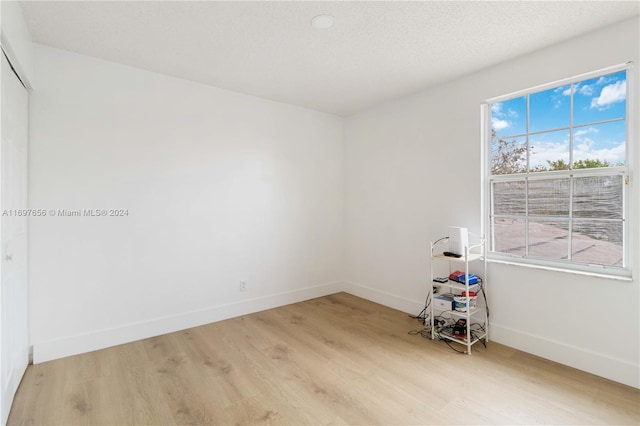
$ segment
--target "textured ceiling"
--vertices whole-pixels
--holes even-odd
[[[639,14],[639,1],[503,2],[346,2],[230,2],[154,1],[96,2],[47,1],[21,3],[34,42],[239,92],[346,116],[381,102],[419,90],[576,36]],[[309,25],[313,16],[324,13],[335,15],[336,25],[328,30],[316,30]]]

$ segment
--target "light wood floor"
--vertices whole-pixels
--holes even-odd
[[[228,424],[349,424],[353,425],[444,424],[640,424],[640,391],[491,342],[486,350],[477,344],[471,356],[456,354],[443,343],[406,333],[420,324],[401,312],[342,293],[86,354],[30,366],[17,393],[8,425]]]

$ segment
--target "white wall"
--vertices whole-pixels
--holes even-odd
[[[342,119],[335,116],[225,91],[35,44],[36,88],[31,96],[30,157],[30,207],[48,209],[128,209],[128,217],[54,217],[30,219],[30,274],[31,332],[35,362],[104,347],[330,293],[340,289],[336,282],[342,278],[343,180]],[[247,280],[249,291],[239,293],[239,280]]]
[[[19,2],[2,0],[0,3],[0,36],[1,44],[13,66],[17,71],[23,81],[29,88],[33,78],[33,56],[31,39]]]
[[[346,219],[346,277],[352,292],[413,313],[421,309],[428,290],[429,242],[447,234],[447,225],[468,226],[472,232],[481,232],[481,185],[480,104],[489,98],[631,60],[639,64],[639,20],[634,19],[534,53],[418,94],[379,106],[349,118],[345,123]],[[637,195],[632,201],[635,212],[632,244],[636,249],[633,259],[634,282],[625,282],[496,264],[488,267],[492,338],[496,341],[640,388],[639,298],[640,248],[640,208]],[[640,152],[637,135],[631,142],[633,164],[640,168]],[[633,123],[637,133],[640,128],[636,109]],[[637,174],[630,192],[638,194]],[[634,84],[635,96],[639,101],[638,84]],[[636,68],[634,82],[639,81]]]

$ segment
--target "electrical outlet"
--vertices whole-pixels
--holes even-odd
[[[239,291],[243,292],[247,290],[247,285],[246,281],[240,281]]]

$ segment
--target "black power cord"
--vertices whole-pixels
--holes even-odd
[[[424,327],[424,328],[417,330],[412,330],[407,333],[410,335],[419,335],[424,338],[430,339],[431,335],[431,333],[429,327]]]
[[[485,303],[485,307],[487,320],[488,320],[490,314],[489,307],[486,294],[484,287],[482,278],[478,278],[479,282],[479,286],[480,290],[482,293]]]
[[[431,295],[433,291],[433,290],[430,292],[428,292],[425,302],[425,306],[424,307],[420,313],[416,315],[413,315],[409,314],[409,317],[415,319],[422,320],[425,325],[426,323],[427,318],[428,320],[430,313],[429,315],[428,309],[430,305],[431,301]]]
[[[462,351],[458,349],[457,349],[451,344],[451,340],[450,340],[445,337],[444,338],[440,338],[440,340],[444,341],[451,349],[458,353],[465,354],[466,354],[466,351]]]

